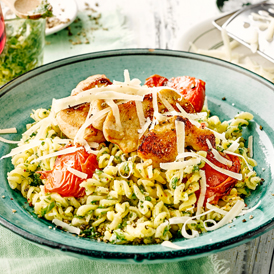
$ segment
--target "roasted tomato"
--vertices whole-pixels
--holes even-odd
[[[87,153],[84,148],[73,153],[58,156],[56,159],[53,170],[51,171],[42,171],[37,173],[41,173],[41,179],[46,179],[45,185],[45,192],[56,192],[64,197],[72,196],[73,197],[82,197],[85,193],[85,189],[79,186],[83,180],[79,177],[67,170],[68,166],[69,166],[79,171],[88,174],[87,178],[91,178],[93,174],[98,167],[96,155]]]
[[[181,93],[184,97],[186,99],[193,105],[196,111],[196,112],[200,112],[202,109],[204,104],[205,96],[205,82],[199,79],[193,78],[195,77],[185,76],[181,76],[183,77],[170,78],[166,84],[167,86],[173,88]]]
[[[153,75],[146,79],[145,85],[147,85],[149,87],[154,87],[165,86],[168,81],[168,79],[162,76],[156,74],[154,75]]]
[[[215,196],[214,201],[213,199],[210,203],[216,204],[217,203],[219,199],[228,194],[230,190],[234,187],[237,181],[237,180],[217,171],[207,164],[205,164],[204,168],[208,187],[207,188],[205,198],[205,202],[209,198],[213,196]],[[229,167],[223,164],[216,160],[211,152],[210,152],[208,153],[207,154],[207,159],[217,166],[231,171],[237,173],[239,173],[241,166],[239,159],[237,156],[229,155],[225,154],[227,155],[222,154],[222,156],[226,158],[231,161],[232,161],[232,165],[233,166]]]

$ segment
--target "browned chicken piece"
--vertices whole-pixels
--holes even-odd
[[[116,121],[112,111],[109,112],[107,117],[104,122],[103,131],[105,137],[107,141],[117,144],[124,153],[128,153],[136,150],[140,141],[139,136],[138,129],[141,128],[138,117],[135,103],[136,102],[132,101],[127,103],[119,105],[120,118],[123,129],[122,132],[116,128]],[[159,92],[173,107],[177,111],[179,111],[175,103],[177,103],[189,113],[194,113],[195,111],[192,105],[184,98],[180,101],[181,96],[173,90],[168,89],[164,89]],[[151,94],[145,96],[142,103],[145,118],[149,117],[152,121],[154,111],[153,107],[152,96]],[[168,110],[157,95],[158,103],[158,109],[159,113],[164,113],[168,111]]]
[[[83,104],[83,105],[73,108],[69,108],[59,112],[56,118],[59,127],[64,134],[69,138],[74,139],[77,133],[80,128],[84,123],[89,110],[89,104]],[[87,142],[96,142],[100,143],[105,141],[105,139],[102,131],[96,129],[92,126],[90,126],[85,129],[84,138]]]
[[[91,76],[84,80],[79,83],[73,91],[72,89],[71,95],[73,96],[78,94],[83,91],[90,89],[91,89],[97,86],[98,87],[111,85],[113,83],[104,75],[98,75],[100,74]]]
[[[214,134],[210,131],[206,129],[202,129],[197,127],[191,123],[188,119],[179,116],[175,116],[165,121],[160,123],[155,126],[153,130],[149,131],[148,134],[143,137],[140,145],[138,148],[138,156],[144,160],[151,159],[153,163],[153,167],[160,167],[160,163],[171,162],[175,161],[178,154],[177,151],[177,138],[175,124],[175,120],[184,122],[185,126],[185,146],[190,147],[196,151],[202,150],[206,151],[208,150],[208,146],[206,142],[206,138],[210,141],[213,147],[215,146],[215,138]]]
[[[61,111],[58,113],[56,118],[58,125],[63,133],[68,137],[72,139],[76,136],[76,134],[85,121],[89,111],[90,106],[89,102],[76,107],[72,107]],[[104,75],[95,75],[89,77],[85,80],[79,83],[76,88],[72,91],[71,95],[74,96],[85,90],[97,87],[107,86],[112,84],[110,80]],[[84,139],[90,142],[104,142],[105,140],[102,130],[102,125],[104,120],[98,120],[94,125],[90,125],[85,131],[84,135]],[[100,111],[106,107],[102,100],[98,100],[93,104],[94,112]]]

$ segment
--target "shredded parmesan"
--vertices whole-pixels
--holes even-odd
[[[232,143],[229,147],[230,148],[228,148],[224,151],[228,152],[226,151],[232,152],[236,151],[238,149],[239,145],[239,141],[241,137],[238,138],[234,141]]]
[[[167,221],[169,221],[170,225],[177,224],[182,224],[186,222],[190,217],[172,217],[174,218],[171,218]]]
[[[223,151],[228,154],[229,154],[240,157],[244,160],[246,164],[250,171],[254,171],[252,169],[245,158],[241,155],[236,153],[231,152],[227,150]]]
[[[17,144],[20,142],[18,141],[14,141],[10,140],[0,137],[0,141],[4,142],[5,143],[13,144]]]
[[[229,212],[224,210],[223,210],[217,207],[210,204],[211,203],[206,203],[206,207],[209,209],[214,211],[220,214],[225,215]]]
[[[154,128],[156,122],[156,118],[158,113],[158,107],[157,92],[158,94],[157,90],[153,91],[152,94],[153,100],[152,98],[153,106],[154,113],[153,118],[151,125],[150,130]]]
[[[139,135],[139,139],[141,139],[141,138],[148,128],[150,126],[151,122],[150,118],[148,116],[147,120],[144,125],[140,130],[138,130]]]
[[[177,140],[177,150],[178,154],[180,153],[184,153],[185,141],[185,126],[184,122],[175,120],[175,124]]]
[[[160,92],[159,91],[158,95],[160,99],[164,105],[168,110],[170,112],[175,111],[175,110],[169,102],[164,98]]]
[[[253,155],[253,136],[252,135],[248,137],[248,143],[249,157],[251,157],[252,159]]]
[[[65,139],[55,138],[51,141],[53,141],[53,143],[66,144],[68,144],[74,140],[70,139]]]
[[[232,161],[229,160],[221,156],[217,150],[213,148],[211,143],[207,138],[206,141],[209,148],[214,156],[214,157],[217,161],[230,167],[232,166]]]
[[[57,226],[59,226],[65,229],[69,232],[74,234],[78,234],[79,235],[81,231],[79,228],[69,225],[63,222],[58,219],[53,219],[52,222],[53,223]]]
[[[194,159],[191,159],[186,161],[180,162],[161,163],[160,164],[160,168],[167,170],[172,170],[181,169],[191,165],[196,165],[200,163],[202,161],[198,158]],[[183,157],[187,157],[188,156],[183,156],[179,158],[182,159]],[[179,155],[183,155],[187,153],[183,153]],[[195,156],[193,157],[198,157],[199,155]]]
[[[117,91],[104,91],[93,94],[89,95],[90,94],[83,96],[82,92],[75,96],[70,96],[62,99],[58,99],[54,101],[54,111],[57,113],[62,110],[65,109],[72,107],[98,99],[102,99],[123,100],[128,100],[141,101],[143,100],[143,96],[138,95],[134,95],[116,92]]]
[[[41,121],[45,120],[45,122],[41,124],[40,128],[39,128],[35,137],[36,140],[44,139],[43,138],[47,129],[51,124],[51,120],[48,118],[49,119],[44,119]]]
[[[112,163],[114,159],[114,155],[111,155],[107,165],[107,167],[111,166]]]
[[[162,246],[167,247],[173,249],[177,249],[178,250],[183,248],[169,241],[165,241],[161,243]]]
[[[244,208],[245,204],[243,201],[239,200],[238,200],[234,206],[231,209],[223,218],[220,222],[217,223],[210,227],[204,226],[207,231],[212,231],[221,227],[225,225],[235,218],[235,217],[239,215],[239,214],[242,210]],[[204,221],[205,224],[208,221]]]
[[[207,159],[204,157],[193,152],[188,152],[180,154],[177,157],[177,159],[179,159],[183,157],[198,157],[202,159],[204,161],[214,169],[230,177],[234,178],[238,180],[242,180],[242,174],[233,172],[229,170],[227,170],[223,168],[221,168],[215,165]]]
[[[121,131],[123,127],[122,126],[121,122],[119,109],[117,105],[118,104],[115,104],[113,100],[109,99],[105,100],[105,102],[109,105],[112,110],[113,114],[114,115],[117,128],[117,131]]]
[[[201,214],[205,198],[206,190],[206,178],[205,171],[203,170],[199,170],[200,176],[201,176],[200,183],[200,193],[199,198],[197,204],[197,209],[196,214],[197,216]],[[199,217],[196,218],[199,219]]]
[[[0,129],[0,134],[6,134],[13,133],[17,133],[17,129],[15,128],[8,128],[4,129]]]
[[[188,238],[188,239],[193,238],[199,236],[199,233],[197,231],[193,230],[192,231],[193,234],[191,235],[188,234],[186,230],[186,227],[187,223],[191,223],[189,222],[196,218],[203,216],[213,211],[211,210],[208,211],[203,213],[202,214],[187,218],[189,219],[185,221],[181,231],[183,237]]]
[[[40,145],[41,145],[41,141],[37,140],[33,141],[31,143],[20,146],[13,149],[12,149],[10,153],[1,157],[1,159],[9,157],[11,157],[27,150],[31,149]]]
[[[67,148],[45,155],[33,160],[31,163],[39,162],[39,161],[50,158],[55,157],[62,155],[63,155],[76,152],[77,151],[83,149],[82,147],[70,147],[68,148]]]
[[[95,142],[90,142],[88,143],[91,148],[98,148],[99,147],[99,143]]]
[[[253,211],[259,207],[261,203],[261,199],[255,206],[251,208],[246,210],[242,210],[242,212],[237,216],[241,216],[244,215]]]
[[[34,132],[38,130],[42,125],[48,122],[49,118],[49,117],[46,118],[41,120],[32,126],[26,131],[22,134],[24,135],[27,136],[29,136]]]
[[[73,168],[69,166],[68,165],[67,170],[78,177],[82,179],[86,179],[88,175],[89,174],[84,173]]]
[[[144,114],[143,107],[142,103],[139,101],[135,101],[137,114],[140,124],[140,127],[143,128],[146,122]]]
[[[221,134],[216,131],[206,127],[206,129],[211,130],[209,131],[213,132],[214,136],[221,140],[226,141],[227,140],[225,136],[225,132]]]

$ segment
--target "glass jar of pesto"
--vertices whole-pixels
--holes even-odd
[[[6,43],[3,51],[0,56],[0,86],[15,78],[24,73],[34,68],[43,64],[43,52],[45,40],[45,19],[34,20],[18,19],[11,19],[5,20],[6,38]]]

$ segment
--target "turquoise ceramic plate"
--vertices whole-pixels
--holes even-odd
[[[248,129],[248,134],[254,135],[254,154],[259,166],[255,169],[265,180],[264,184],[256,190],[246,202],[249,206],[253,206],[261,199],[261,206],[251,213],[254,217],[251,221],[247,216],[238,218],[233,224],[190,240],[179,240],[175,243],[183,248],[179,250],[172,250],[159,245],[139,246],[121,245],[114,245],[76,237],[62,231],[49,229],[50,222],[36,218],[32,211],[20,194],[10,189],[6,177],[12,166],[9,159],[1,160],[0,165],[0,196],[5,195],[5,199],[0,198],[0,224],[29,240],[40,245],[60,250],[69,254],[84,256],[91,258],[119,262],[161,262],[175,260],[182,260],[205,255],[230,248],[246,242],[270,229],[274,223],[274,186],[273,182],[274,174],[274,118],[274,85],[255,74],[237,66],[212,58],[184,52],[160,50],[151,51],[145,50],[123,50],[95,53],[78,56],[54,62],[36,69],[18,78],[1,88],[0,93],[1,110],[0,119],[2,128],[15,127],[19,130],[19,134],[5,137],[18,141],[27,123],[31,121],[29,117],[31,110],[41,107],[48,108],[53,97],[58,98],[68,96],[73,88],[82,80],[93,74],[103,73],[111,79],[123,80],[123,70],[128,69],[132,77],[137,77],[143,81],[149,76],[156,73],[168,77],[184,75],[190,75],[204,80],[206,83],[209,108],[222,119],[228,119],[241,111],[251,112],[254,116],[254,121]],[[0,156],[7,153],[11,150],[11,145],[0,143]],[[222,97],[226,97],[227,101],[222,101]],[[12,209],[17,211],[14,215]],[[248,222],[243,222],[244,217]]]

